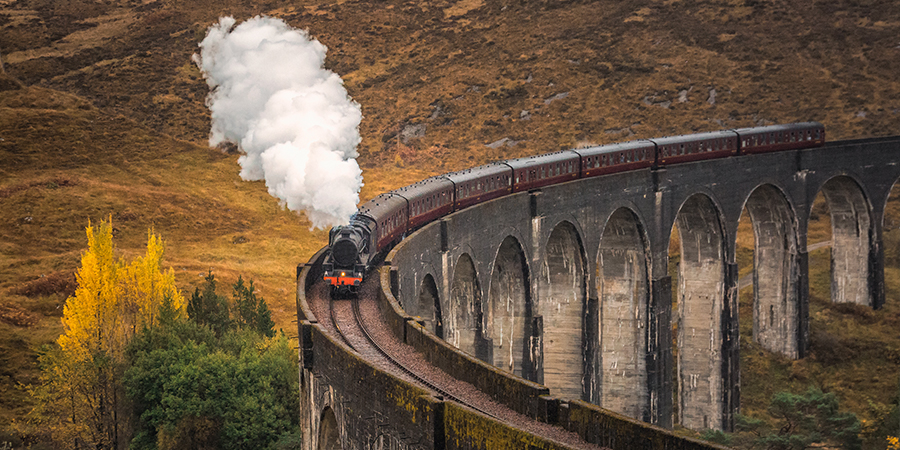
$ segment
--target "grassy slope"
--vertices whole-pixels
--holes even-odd
[[[241,19],[265,12],[306,30],[329,47],[328,66],[344,77],[349,93],[363,106],[361,161],[366,179],[361,198],[438,173],[496,159],[550,151],[578,145],[776,122],[819,120],[826,124],[831,139],[896,134],[900,126],[900,88],[896,42],[900,13],[891,0],[718,0],[698,2],[684,0],[594,1],[407,2],[319,1],[291,4],[269,1],[180,1],[0,0],[0,53],[8,73],[26,84],[28,89],[0,91],[0,299],[0,401],[0,423],[27,410],[27,400],[14,386],[33,381],[34,352],[22,348],[50,341],[60,330],[58,315],[64,292],[34,297],[14,294],[43,276],[74,271],[84,244],[83,226],[111,215],[118,230],[116,241],[122,255],[137,255],[151,226],[168,242],[167,260],[187,293],[210,268],[227,282],[240,274],[253,278],[272,307],[279,327],[290,328],[294,267],[324,243],[324,232],[309,233],[305,220],[280,209],[261,184],[239,181],[235,157],[205,148],[209,119],[203,101],[208,89],[189,59],[206,28],[223,14]],[[747,338],[742,343],[745,412],[759,410],[772,387],[817,383],[842,393],[842,400],[862,414],[866,397],[888,402],[882,392],[897,392],[897,366],[863,366],[863,374],[894,370],[874,384],[857,380],[844,361],[815,362],[817,356],[794,364],[757,352]],[[812,328],[836,333],[842,341],[897,351],[894,331],[898,304],[897,268],[890,269],[888,303],[884,311],[870,314],[839,311],[820,300],[824,263],[813,276]],[[425,137],[410,138],[403,131],[425,124]],[[484,145],[505,138],[516,143],[492,149]],[[874,364],[891,357],[886,354],[869,353]],[[0,87],[15,84],[0,75]]]

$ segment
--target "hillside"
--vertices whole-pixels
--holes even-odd
[[[329,48],[326,66],[343,77],[348,92],[362,107],[360,163],[364,171],[363,200],[427,176],[495,160],[585,145],[736,127],[811,120],[824,122],[831,140],[900,134],[900,10],[892,0],[786,0],[486,1],[473,0],[422,2],[309,1],[301,4],[258,0],[0,0],[0,234],[0,433],[30,408],[23,384],[34,383],[37,348],[60,334],[61,305],[72,288],[71,275],[85,246],[84,226],[112,216],[120,253],[137,255],[151,227],[167,242],[166,263],[175,269],[181,288],[190,293],[209,269],[227,283],[241,275],[253,279],[270,305],[279,328],[292,330],[294,269],[325,243],[325,231],[310,231],[307,219],[282,209],[261,182],[241,182],[236,154],[208,148],[209,114],[204,102],[208,87],[190,58],[209,26],[225,14],[241,20],[261,14],[282,18],[294,27],[303,28]],[[886,309],[878,312],[843,311],[826,303],[828,285],[814,287],[813,316],[852,353],[855,332],[867,333],[864,350],[879,347],[891,350],[872,354],[877,366],[816,354],[807,362],[787,362],[765,355],[744,358],[746,410],[759,411],[769,393],[765,374],[776,364],[781,387],[815,383],[838,391],[857,413],[874,421],[867,400],[882,409],[896,403],[898,352],[898,260],[893,258]],[[875,383],[856,381],[858,375],[820,380],[816,375],[844,364],[863,371],[892,370]]]

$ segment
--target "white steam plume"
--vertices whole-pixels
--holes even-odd
[[[257,16],[235,27],[236,20],[231,17],[220,18],[200,44],[201,52],[193,58],[209,84],[211,91],[207,99],[212,119],[210,146],[233,141],[244,154],[238,159],[242,168],[240,175],[245,180],[265,180],[270,194],[280,199],[286,207],[294,211],[305,210],[314,228],[348,223],[350,216],[356,212],[362,180],[361,171],[355,159],[360,138],[358,127],[362,117],[359,105],[349,97],[339,76],[323,67],[327,47],[308,36],[307,31],[294,29],[279,19]]]

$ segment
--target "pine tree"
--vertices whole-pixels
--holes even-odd
[[[256,329],[262,334],[268,337],[274,337],[275,333],[274,328],[275,323],[271,318],[271,313],[264,299],[260,298],[257,308],[256,319]]]
[[[187,306],[187,313],[190,319],[199,324],[209,326],[220,338],[230,327],[229,311],[227,300],[223,297],[216,294],[216,281],[214,276],[210,270],[205,278],[205,283],[201,294],[200,288],[196,288]]]
[[[233,286],[233,297],[237,315],[236,320],[240,329],[252,329],[268,337],[274,337],[274,323],[271,318],[271,314],[264,299],[257,296],[252,279],[249,283],[249,287],[244,284],[241,276]]]
[[[859,435],[862,426],[854,413],[840,412],[838,398],[832,393],[825,393],[818,389],[811,387],[802,395],[785,392],[776,393],[770,400],[769,410],[773,423],[764,420],[738,415],[735,434],[731,434],[710,430],[704,431],[701,435],[702,439],[743,449],[788,450],[801,450],[813,447],[824,447],[848,450],[858,450],[861,446]]]

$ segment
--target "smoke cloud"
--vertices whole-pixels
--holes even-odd
[[[356,148],[361,140],[358,129],[362,116],[359,105],[349,97],[339,76],[323,67],[327,49],[305,31],[294,29],[279,19],[258,16],[235,26],[235,18],[225,17],[209,29],[206,37],[200,44],[201,52],[193,58],[211,87],[207,102],[212,118],[210,145],[216,146],[224,142],[236,143],[243,154],[238,160],[242,168],[240,175],[244,180],[265,180],[269,193],[281,200],[284,206],[294,211],[304,210],[315,228],[348,223],[351,215],[356,212],[362,180],[361,170],[356,161]]]

